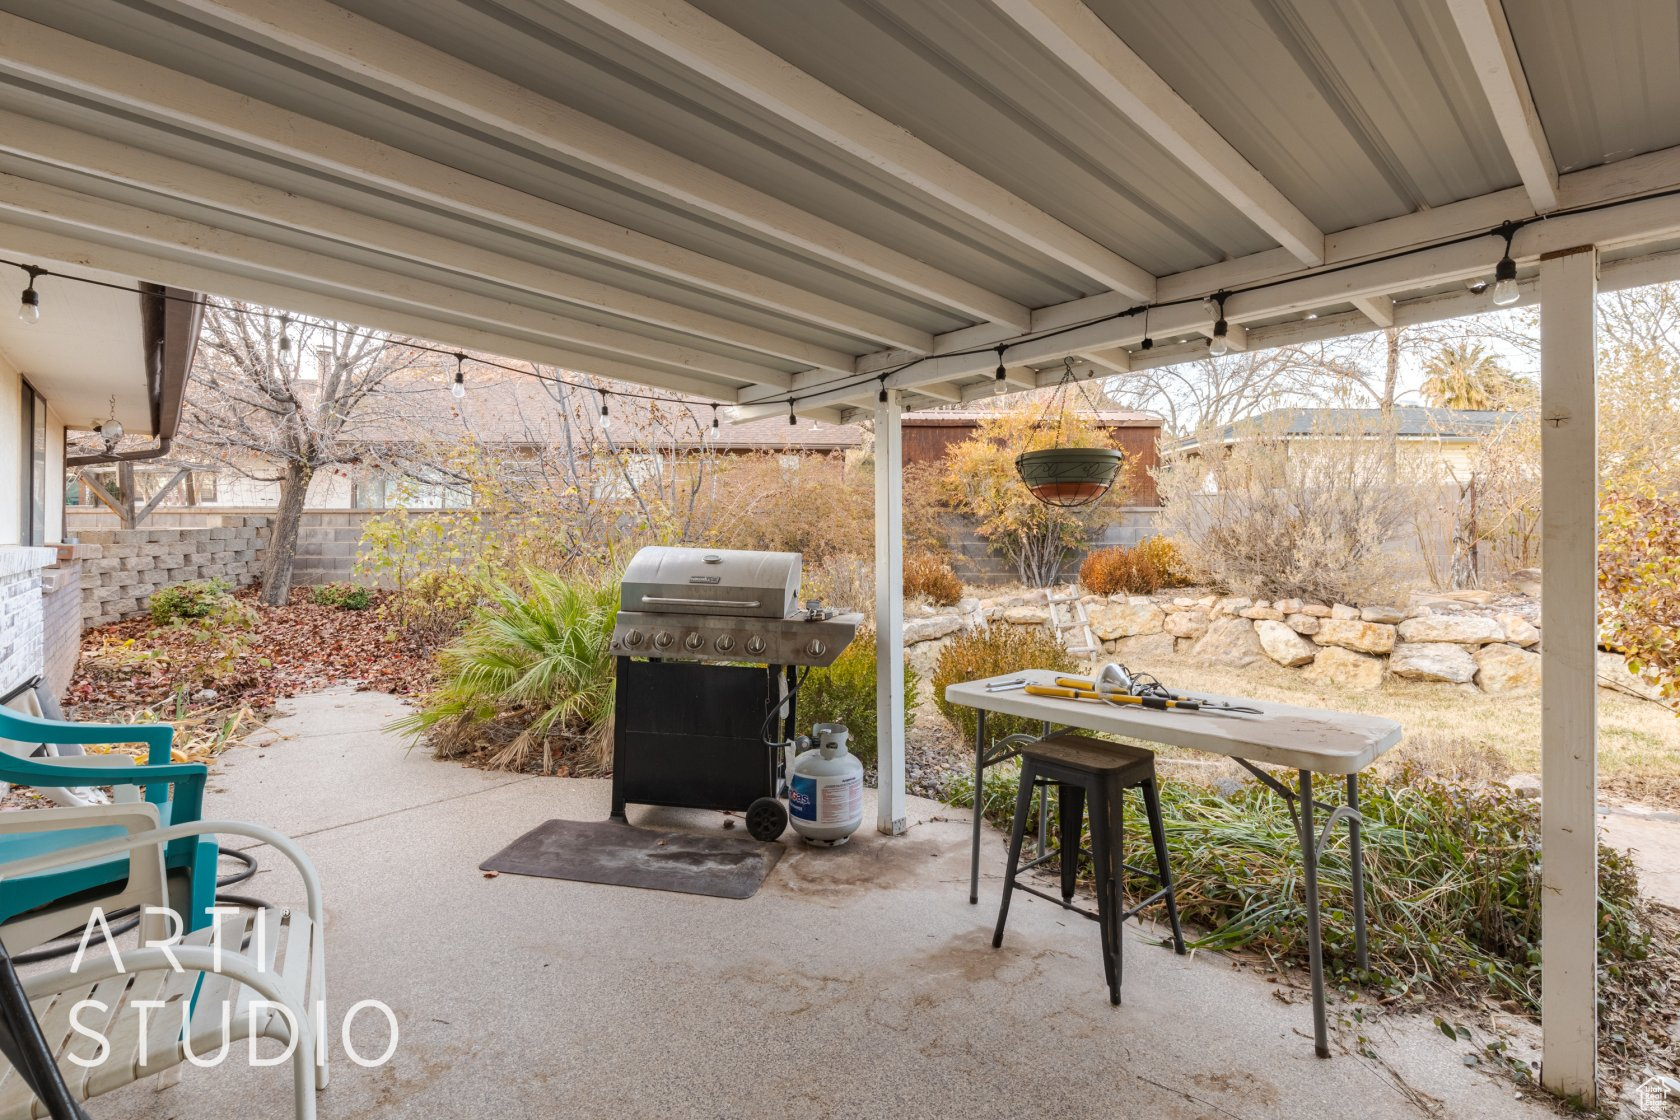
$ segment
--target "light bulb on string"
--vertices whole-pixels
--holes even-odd
[[[40,317],[40,299],[35,287],[36,278],[46,270],[36,266],[27,266],[28,282],[20,297],[18,317],[22,322],[30,324],[38,322]]]
[[[465,357],[464,352],[455,354],[456,362],[456,369],[451,390],[452,396],[457,400],[463,399],[466,394],[462,364]]]
[[[603,392],[600,410],[600,426],[604,432],[610,429],[611,423],[611,418],[607,401],[607,396]]]
[[[1153,348],[1154,342],[1149,332],[1148,322],[1149,316],[1149,306],[1145,304],[1143,312],[1143,320],[1142,324],[1143,336],[1140,345],[1140,350],[1144,351],[1148,351]]]
[[[1005,396],[1008,390],[1006,379],[1006,370],[1004,360],[1005,345],[999,344],[996,349],[998,357],[998,362],[995,373],[993,392],[996,396]]]
[[[880,387],[877,398],[878,403],[883,405],[887,404],[889,400],[889,396],[884,377],[879,380]]]
[[[1229,352],[1228,323],[1224,315],[1225,293],[1220,293],[1211,298],[1217,303],[1217,313],[1218,317],[1214,324],[1212,335],[1209,346],[1209,354],[1213,357],[1222,357]]]
[[[719,430],[718,405],[713,404],[711,422],[704,434],[704,438],[709,441],[714,441],[718,438]]]
[[[1511,253],[1512,240],[1520,227],[1513,223],[1505,223],[1497,232],[1505,238],[1505,246],[1503,256],[1496,265],[1495,280],[1492,291],[1491,302],[1496,306],[1510,306],[1518,301],[1521,294],[1516,281],[1516,265]]]
[[[279,316],[280,332],[278,343],[278,349],[281,354],[289,353],[291,348],[291,342],[288,332],[290,320],[288,315],[283,314]]]
[[[794,403],[791,399],[789,403],[788,422],[790,426],[797,426],[798,420],[794,408]]]

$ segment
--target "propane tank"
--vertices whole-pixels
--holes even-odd
[[[842,724],[824,723],[813,727],[814,746],[797,754],[789,767],[788,798],[792,827],[809,843],[832,846],[845,843],[861,824],[863,813],[863,764],[847,750],[848,729]]]

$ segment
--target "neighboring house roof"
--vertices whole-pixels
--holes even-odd
[[[1384,421],[1384,411],[1377,408],[1288,408],[1269,411],[1219,428],[1217,435],[1220,444],[1230,444],[1242,435],[1265,433],[1272,436],[1309,437],[1335,431],[1365,431],[1375,435]],[[1415,406],[1399,406],[1392,410],[1396,434],[1401,439],[1423,439],[1462,443],[1479,441],[1520,417],[1519,413],[1500,410],[1464,410]],[[1193,450],[1200,444],[1200,436],[1191,436],[1174,443],[1165,449],[1170,452]]]

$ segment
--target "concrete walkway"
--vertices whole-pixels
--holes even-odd
[[[981,906],[966,904],[967,827],[960,812],[913,800],[911,833],[895,840],[868,833],[838,851],[790,848],[755,899],[739,902],[513,876],[485,879],[477,863],[548,817],[602,819],[608,810],[607,783],[490,774],[436,761],[379,730],[401,707],[384,695],[335,691],[293,701],[277,744],[229,752],[212,782],[209,816],[260,820],[300,838],[318,865],[328,894],[330,990],[335,1018],[358,999],[380,999],[397,1011],[402,1035],[394,1058],[380,1069],[359,1069],[335,1050],[332,1086],[318,1097],[322,1118],[783,1117],[1065,1117],[1143,1115],[1170,1118],[1414,1117],[1434,1113],[1458,1118],[1556,1115],[1461,1062],[1462,1051],[1424,1018],[1388,1016],[1362,1026],[1380,1061],[1354,1054],[1353,1031],[1339,1026],[1335,1059],[1314,1060],[1305,998],[1212,954],[1179,959],[1129,929],[1123,1007],[1106,1003],[1094,925],[1024,896],[1015,906],[1005,949],[990,948],[1002,842],[991,834]],[[285,1069],[247,1069],[242,1052],[220,1070],[188,1069],[179,1086],[138,1085],[98,1100],[92,1114],[103,1120],[290,1116]],[[267,858],[264,872],[238,889],[276,901],[298,899],[294,880]],[[378,1054],[387,1036],[377,1016],[362,1015],[351,1037],[363,1054]],[[717,829],[718,814],[633,812],[633,820]]]

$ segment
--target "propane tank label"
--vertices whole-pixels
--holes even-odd
[[[795,819],[816,825],[845,825],[851,823],[862,813],[862,774],[852,774],[844,776],[816,776],[794,775],[791,781],[788,798],[792,815]]]

